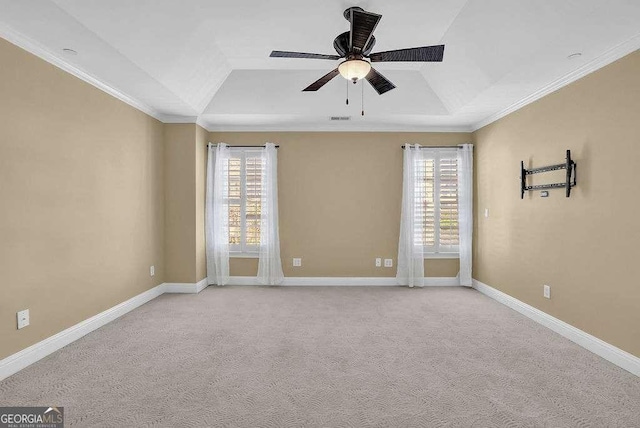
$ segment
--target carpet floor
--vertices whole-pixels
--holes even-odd
[[[75,427],[219,427],[640,427],[640,379],[474,290],[454,287],[415,289],[392,287],[209,287],[197,295],[163,295],[1,382],[0,405],[65,406],[66,426]]]

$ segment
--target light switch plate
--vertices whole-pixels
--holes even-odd
[[[155,266],[150,266],[150,275],[152,278],[155,274]]]
[[[393,259],[384,259],[384,267],[388,268],[393,267]]]
[[[17,312],[17,329],[21,329],[29,325],[30,321],[29,320],[30,316],[29,315],[29,309],[28,309]]]
[[[293,266],[296,267],[301,267],[301,260],[303,259],[299,258],[293,258]]]
[[[487,208],[485,208],[484,213],[485,218],[488,218],[489,216],[489,209]]]

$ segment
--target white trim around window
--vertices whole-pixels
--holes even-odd
[[[459,259],[459,253],[448,253],[444,252],[446,253],[424,253],[424,259]]]
[[[236,252],[230,251],[229,255],[231,259],[232,258],[259,258],[259,252]]]

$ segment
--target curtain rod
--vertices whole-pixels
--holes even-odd
[[[263,145],[251,146],[249,145],[232,145],[234,146],[228,145],[228,148],[263,148],[267,146]],[[217,146],[217,144],[215,144],[210,143],[209,142],[208,147],[214,146]],[[279,148],[279,145],[275,145],[275,148]]]
[[[421,146],[420,149],[439,148],[461,149],[463,147],[461,146]],[[406,145],[402,145],[401,148],[404,149],[406,148]]]

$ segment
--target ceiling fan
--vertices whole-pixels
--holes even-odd
[[[344,11],[344,16],[350,23],[350,31],[338,35],[334,41],[334,47],[338,55],[334,55],[281,51],[272,51],[269,57],[338,60],[344,58],[345,60],[335,69],[325,75],[307,87],[302,91],[317,91],[327,83],[339,74],[354,83],[363,78],[367,80],[380,95],[381,95],[397,87],[371,66],[371,62],[439,62],[443,61],[444,45],[427,46],[371,53],[376,41],[373,33],[383,15],[365,11],[359,7],[350,7]]]

